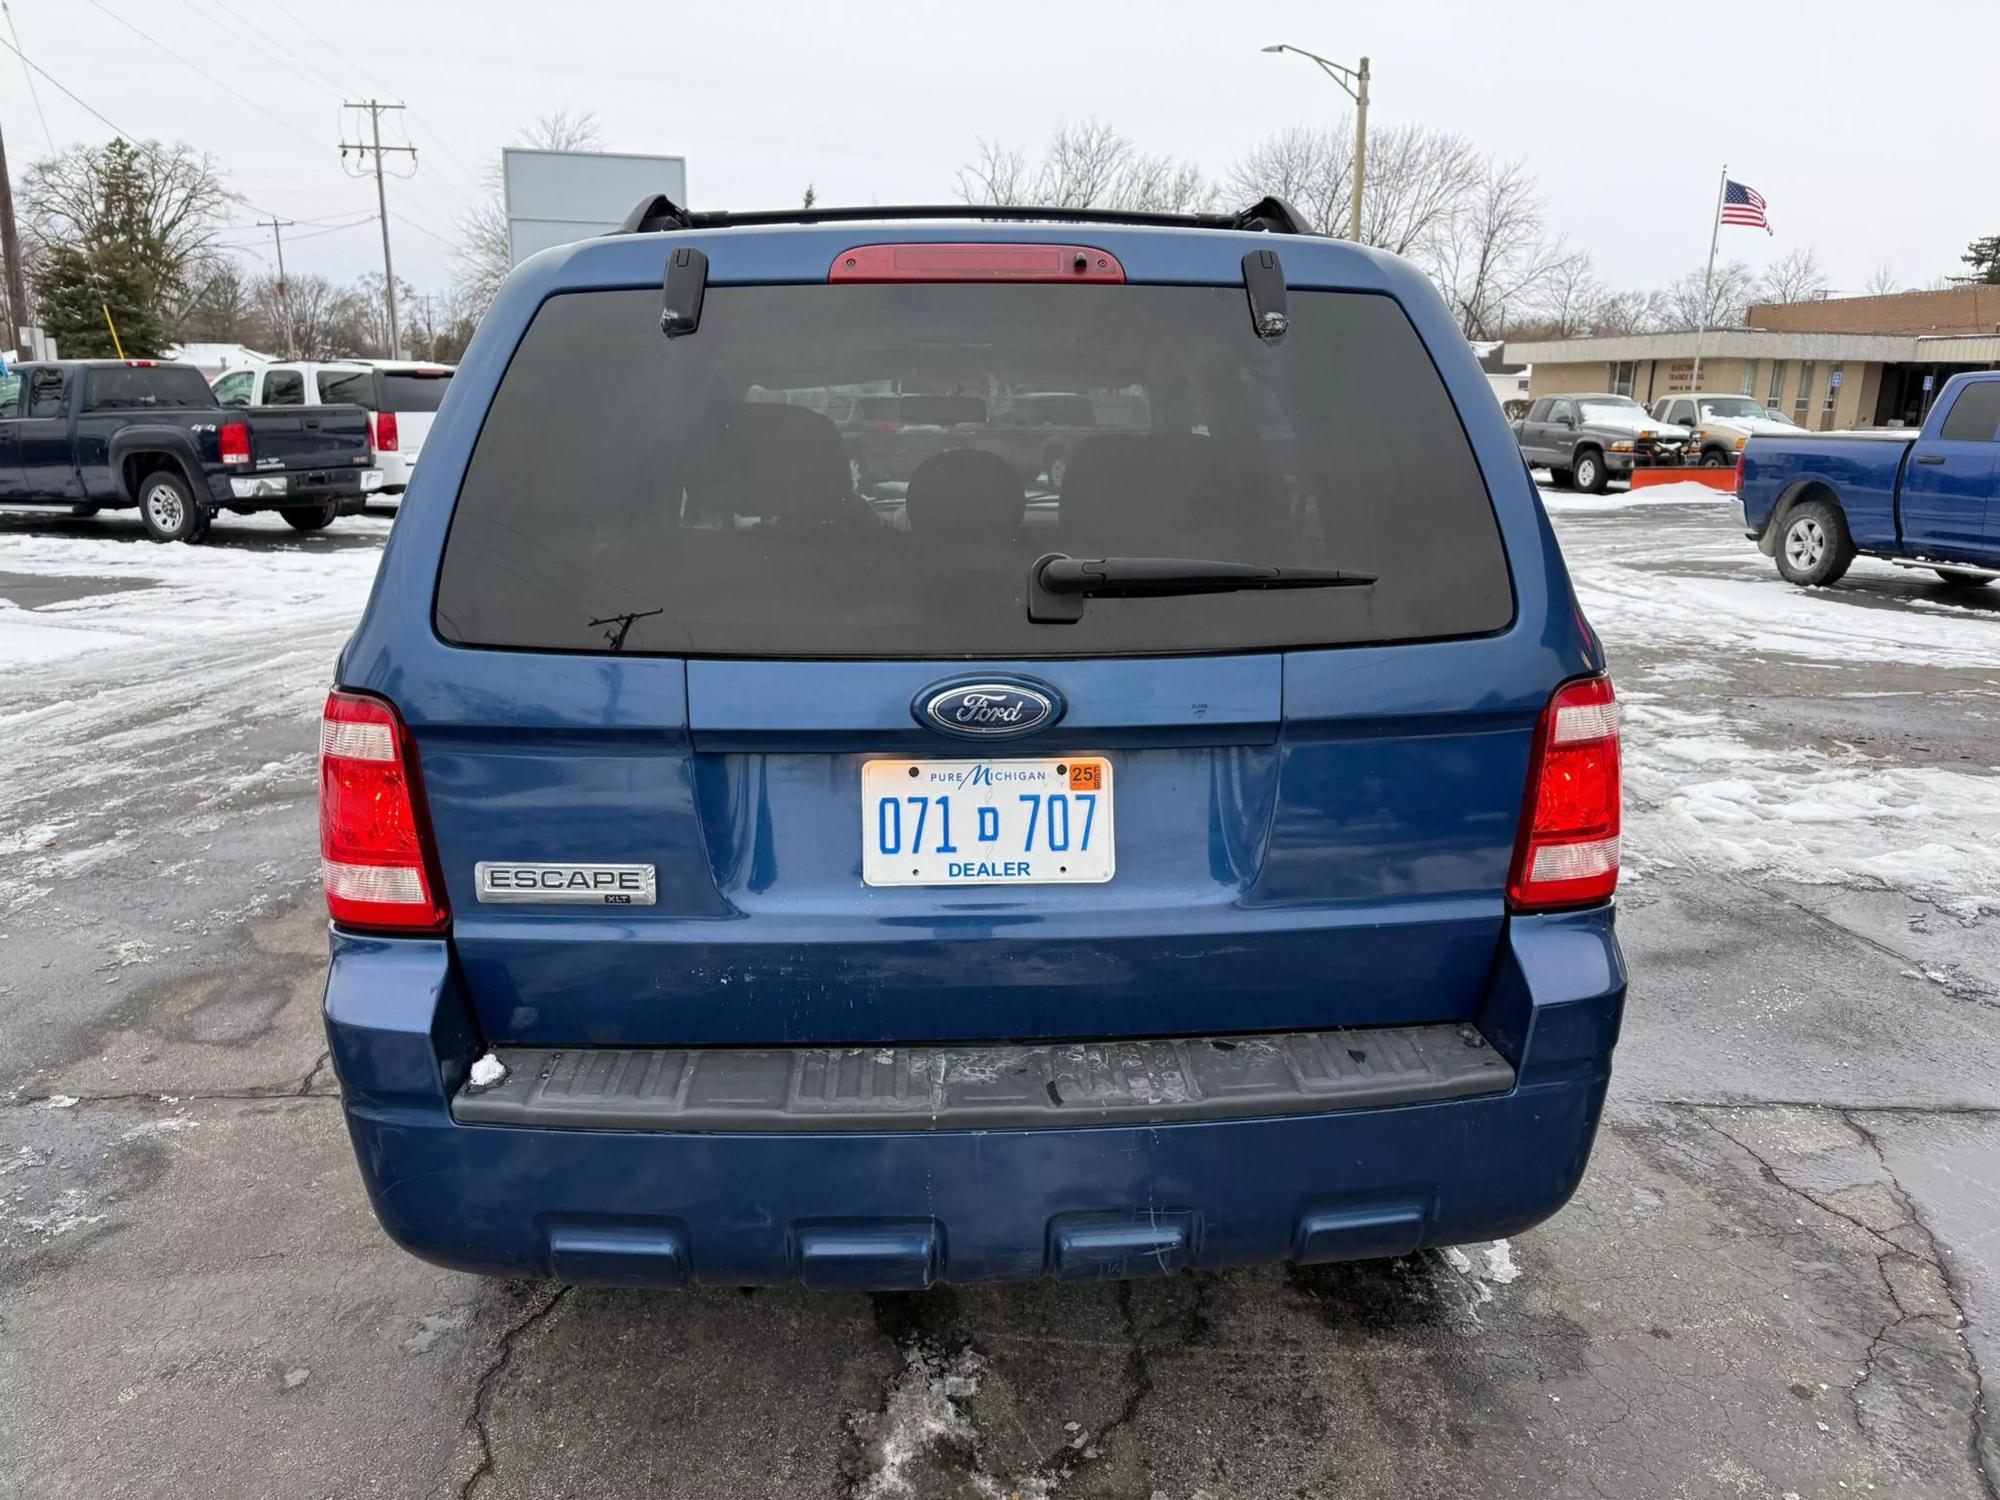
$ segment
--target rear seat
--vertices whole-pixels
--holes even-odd
[[[1248,460],[1245,449],[1231,441],[1201,435],[1114,433],[1083,438],[1071,455],[1061,490],[1059,528],[1063,545],[1078,555],[1147,555],[1160,549],[1147,539],[1168,533],[1176,537],[1175,553],[1230,561],[1273,562],[1291,559],[1297,538],[1282,500],[1262,465]]]

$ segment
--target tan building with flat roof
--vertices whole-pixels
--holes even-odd
[[[1625,393],[1648,405],[1660,397],[1693,390],[1696,346],[1700,342],[1700,385],[1705,392],[1749,395],[1809,429],[1919,424],[1937,391],[1952,373],[2000,366],[2000,286],[1967,286],[1949,290],[1752,307],[1749,328],[1663,333],[1557,340],[1507,341],[1504,358],[1532,366],[1529,396],[1597,392]]]

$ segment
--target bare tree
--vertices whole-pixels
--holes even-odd
[[[961,202],[977,205],[1017,205],[1029,202],[1032,196],[1030,188],[1031,178],[1022,149],[982,139],[978,143],[978,160],[960,168],[957,174],[957,191]]]
[[[1704,293],[1704,271],[1699,268],[1690,271],[1670,284],[1665,293],[1666,328],[1678,331],[1694,330],[1701,327],[1716,328],[1741,327],[1753,291],[1754,277],[1746,264],[1733,260],[1715,268]]]
[[[290,320],[301,359],[326,360],[366,355],[370,347],[367,323],[380,314],[379,304],[363,305],[363,297],[352,288],[341,288],[319,273],[295,273],[287,278]],[[282,329],[284,313],[275,276],[266,273],[252,283],[251,292],[261,318],[270,330]],[[267,335],[263,347],[278,347],[278,343]]]
[[[1666,291],[1655,290],[1648,292],[1628,291],[1605,294],[1591,310],[1588,332],[1594,336],[1609,336],[1658,331],[1675,326],[1670,296]]]
[[[1222,182],[1231,198],[1248,204],[1271,194],[1287,200],[1304,215],[1310,228],[1322,234],[1345,234],[1351,185],[1352,130],[1293,127],[1266,138],[1230,166]]]
[[[1439,236],[1479,189],[1486,170],[1485,162],[1466,137],[1417,125],[1404,125],[1370,133],[1367,174],[1363,197],[1363,242],[1425,263],[1436,246]]]
[[[1767,303],[1787,304],[1821,299],[1827,291],[1827,281],[1811,246],[1794,249],[1765,269],[1757,279],[1753,291],[1754,300]]]
[[[1166,155],[1148,156],[1135,153],[1129,160],[1114,189],[1115,206],[1128,210],[1147,212],[1186,213],[1205,211],[1213,202],[1214,190],[1197,166]]]
[[[1134,154],[1131,143],[1110,126],[1091,118],[1080,123],[1064,122],[1057,127],[1044,154],[1036,182],[1036,200],[1040,205],[1070,208],[1110,206],[1116,188]]]
[[[474,304],[482,311],[488,306],[511,267],[500,165],[496,161],[483,173],[492,200],[459,218],[460,246],[455,256],[460,266],[460,278]],[[579,151],[597,149],[602,143],[602,130],[593,111],[560,109],[539,116],[514,144],[531,149],[551,151]]]
[[[1382,128],[1370,133],[1363,210],[1363,242],[1429,263],[1446,224],[1464,209],[1483,181],[1487,163],[1465,137],[1417,125]],[[1233,197],[1249,201],[1274,193],[1294,203],[1318,232],[1345,237],[1352,183],[1352,124],[1345,121],[1325,131],[1296,127],[1265,139],[1232,165],[1223,179]]]
[[[1900,292],[1902,288],[1892,266],[1883,262],[1872,271],[1863,286],[1864,293],[1873,296],[1891,295]]]
[[[1551,270],[1536,299],[1536,313],[1540,330],[1550,338],[1572,338],[1591,332],[1594,319],[1606,299],[1606,289],[1596,280],[1588,253],[1578,252],[1564,256]]]
[[[1433,276],[1451,304],[1467,339],[1490,339],[1502,336],[1510,317],[1524,308],[1567,263],[1579,258],[1558,239],[1551,239],[1544,233],[1544,204],[1524,163],[1488,161],[1482,165],[1478,182],[1452,213],[1432,227],[1425,255]]]
[[[1157,212],[1190,212],[1205,206],[1213,192],[1199,168],[1172,155],[1144,155],[1113,127],[1093,119],[1059,124],[1041,157],[1032,163],[1023,149],[981,139],[976,160],[958,169],[956,189],[961,201],[971,205],[1021,205],[1078,208],[1095,207]]]

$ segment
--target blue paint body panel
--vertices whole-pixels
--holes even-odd
[[[1967,390],[2000,381],[2000,372],[1971,372],[1953,376],[1940,391],[1920,431],[1860,436],[1813,434],[1753,437],[1744,450],[1739,490],[1746,531],[1767,541],[1770,525],[1785,503],[1808,493],[1830,495],[1842,513],[1858,550],[1887,557],[1937,559],[1990,568],[2000,567],[2000,479],[1994,462],[2000,450],[1989,431],[1983,440],[1945,439],[1941,431]]]
[[[1315,1261],[1509,1234],[1560,1207],[1582,1174],[1601,1106],[1626,985],[1609,910],[1510,918],[1504,899],[1537,719],[1560,682],[1604,669],[1510,430],[1444,305],[1420,274],[1396,258],[1330,240],[1277,240],[1290,285],[1394,297],[1428,348],[1486,485],[1511,574],[1513,621],[1492,636],[1380,646],[1145,658],[800,662],[578,655],[463,648],[438,637],[431,610],[453,504],[486,411],[535,309],[558,292],[658,286],[670,245],[700,244],[714,285],[821,282],[838,252],[871,241],[1046,241],[1047,225],[769,228],[615,237],[544,252],[514,272],[481,325],[438,415],[338,681],[394,702],[414,740],[454,925],[444,940],[336,934],[325,1010],[351,1131],[378,1215],[401,1244],[448,1266],[624,1284],[781,1281],[890,1287],[1042,1275],[1122,1276],[1286,1257]],[[1440,1022],[1476,1025],[1518,1070],[1505,1096],[1302,1117],[1052,1130],[739,1135],[520,1129],[456,1124],[449,1101],[485,1046],[879,1045],[952,1040],[1202,1035]],[[867,758],[1104,754],[1116,768],[1117,877],[1101,886],[863,887],[858,787]],[[658,904],[644,908],[479,904],[472,869],[477,858],[653,864]],[[1215,231],[1063,225],[1060,238],[1115,253],[1133,283],[1240,286],[1244,252],[1273,238]],[[939,684],[985,676],[1044,685],[1065,707],[1057,726],[1009,744],[971,745],[924,728],[911,705]]]

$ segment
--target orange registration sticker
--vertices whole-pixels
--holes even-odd
[[[1069,787],[1071,791],[1101,791],[1103,782],[1103,767],[1101,763],[1077,763],[1069,767]]]

